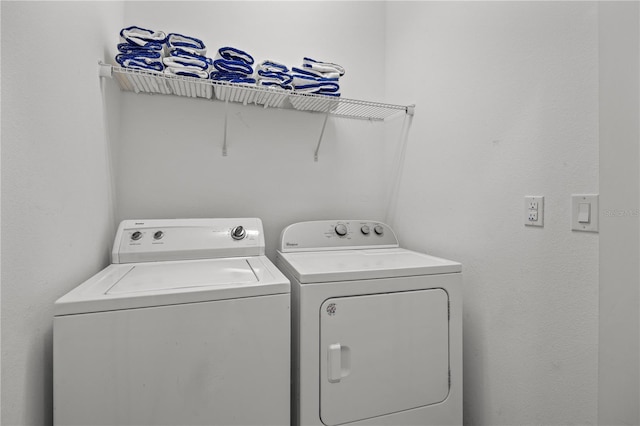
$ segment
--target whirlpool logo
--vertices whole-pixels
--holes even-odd
[[[295,243],[287,242],[284,244],[288,247],[297,247],[298,245],[298,243]]]
[[[333,316],[336,314],[337,308],[336,304],[334,303],[330,303],[326,308],[327,313],[329,316]]]

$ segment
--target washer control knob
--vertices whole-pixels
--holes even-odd
[[[374,228],[374,232],[378,235],[382,235],[384,230],[382,226],[380,225],[376,225]]]
[[[134,241],[136,241],[142,238],[142,234],[143,235],[141,231],[136,231],[132,233],[131,238]]]
[[[231,235],[234,240],[240,240],[244,239],[246,235],[246,231],[244,227],[242,226],[235,226],[231,231]]]
[[[164,232],[160,230],[159,230],[154,233],[153,237],[155,240],[159,240],[163,238],[164,236]]]
[[[361,228],[361,230],[362,234],[367,235],[370,233],[370,227],[367,225],[363,225]]]
[[[335,226],[335,233],[340,236],[344,236],[346,235],[348,231],[346,225],[342,224],[339,224]]]

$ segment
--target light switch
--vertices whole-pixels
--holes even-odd
[[[571,196],[572,208],[572,216],[571,220],[572,224],[571,229],[577,231],[594,232],[598,232],[598,216],[599,212],[598,199],[598,194],[583,194],[577,195],[575,194]]]
[[[588,203],[579,203],[578,222],[581,223],[589,223],[590,221],[590,204]]]

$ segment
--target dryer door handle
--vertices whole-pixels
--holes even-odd
[[[332,383],[340,382],[340,380],[350,374],[350,348],[337,343],[335,344],[330,344],[327,353],[327,365],[328,381]]]

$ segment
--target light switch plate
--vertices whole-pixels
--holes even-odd
[[[599,198],[598,194],[572,194],[571,199],[572,206],[571,213],[571,229],[576,231],[593,232],[598,232],[599,228]],[[585,211],[588,210],[588,221],[585,222]],[[581,204],[583,213],[581,218]],[[587,210],[585,204],[589,205]]]

